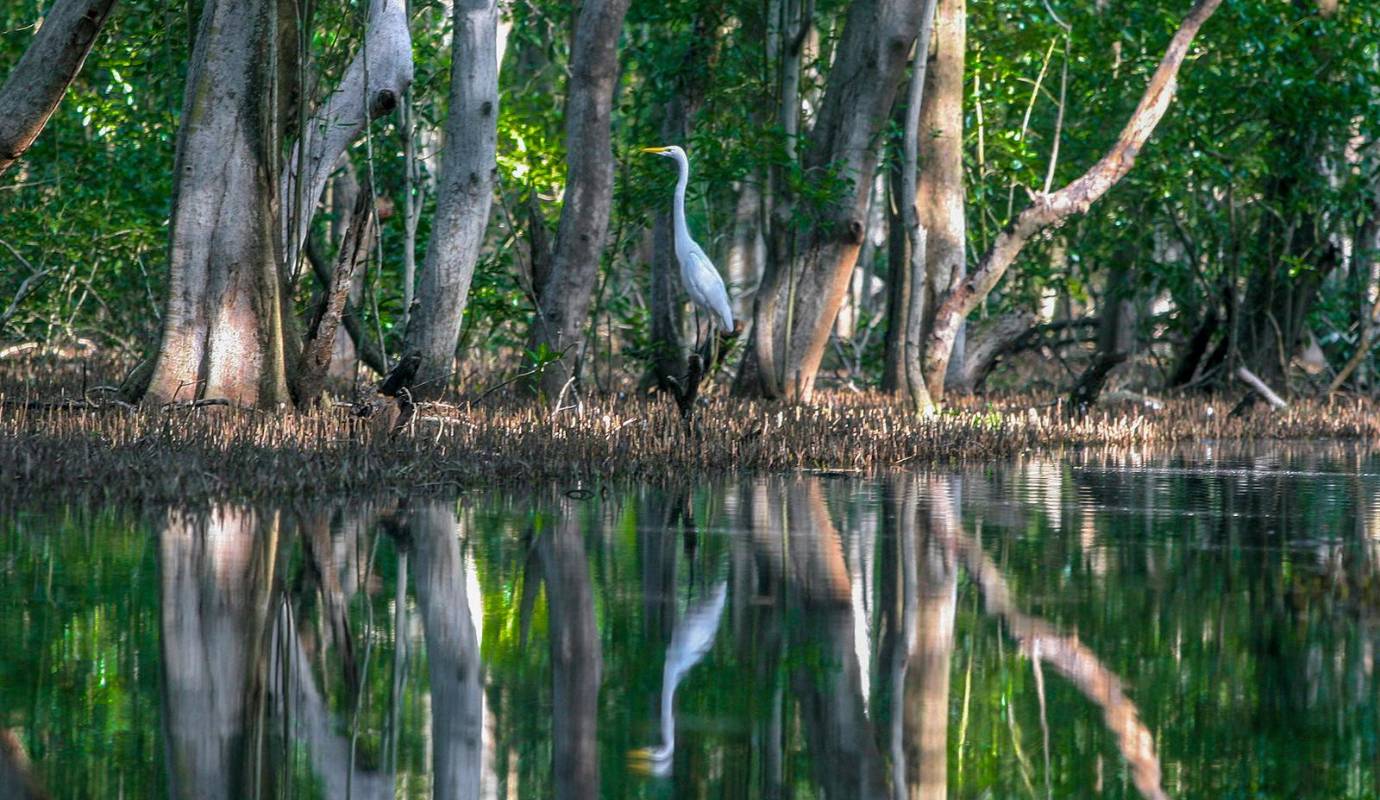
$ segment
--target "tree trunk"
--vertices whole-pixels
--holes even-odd
[[[1036,314],[1028,311],[1019,311],[989,319],[979,326],[975,326],[959,377],[946,381],[946,391],[973,394],[979,391],[996,365],[999,358],[1008,353],[1011,349],[1036,323]]]
[[[239,405],[271,407],[288,401],[283,323],[284,305],[278,267],[276,142],[272,83],[275,67],[272,50],[273,4],[264,0],[212,0],[205,5],[190,64],[175,166],[176,180],[171,225],[169,293],[160,348],[145,398],[153,403],[219,397]]]
[[[44,17],[36,35],[0,89],[0,176],[23,155],[40,133],[84,63],[116,0],[57,0]]]
[[[539,375],[539,390],[553,402],[577,375],[580,342],[599,268],[610,216],[614,174],[610,124],[613,96],[618,76],[617,43],[630,0],[587,0],[581,5],[572,45],[566,109],[568,171],[565,198],[548,276],[538,288],[538,306],[531,326],[530,349],[536,352],[546,351],[556,357]]]
[[[809,140],[803,167],[806,173],[837,174],[849,184],[827,204],[798,210],[816,221],[803,229],[788,224],[795,211],[790,197],[776,197],[770,260],[755,302],[753,359],[744,359],[757,369],[761,394],[808,400],[864,235],[867,202],[878,157],[881,128],[887,121],[899,80],[920,25],[922,0],[861,0],[850,6],[827,85]]]
[[[653,224],[653,249],[651,279],[651,341],[653,349],[652,375],[658,388],[663,391],[678,392],[676,384],[685,375],[687,366],[682,337],[683,303],[679,275],[679,264],[674,251],[674,233],[671,209],[667,207],[656,214]],[[700,13],[695,20],[695,37],[675,78],[672,97],[667,101],[661,131],[663,143],[685,145],[688,139],[691,121],[702,102],[704,78],[714,44],[704,16]]]
[[[1303,185],[1305,180],[1290,170],[1307,170],[1319,162],[1321,153],[1315,137],[1281,128],[1279,150],[1296,156],[1293,165],[1278,172],[1268,184],[1263,201],[1266,207],[1284,209],[1287,216],[1269,215],[1264,222],[1262,263],[1250,273],[1244,297],[1243,313],[1237,318],[1237,340],[1241,362],[1264,381],[1289,395],[1290,365],[1305,335],[1308,315],[1326,278],[1341,262],[1340,252],[1323,229],[1324,223],[1293,209],[1303,207],[1299,199],[1311,189]]]
[[[922,71],[924,85],[922,98],[912,91],[918,102],[918,129],[907,133],[907,148],[915,148],[921,138],[927,144],[923,160],[908,154],[907,163],[919,169],[913,184],[904,187],[915,191],[904,196],[910,204],[902,209],[914,216],[907,226],[911,276],[911,300],[907,309],[905,362],[906,387],[916,411],[931,411],[934,402],[923,372],[922,354],[925,340],[932,327],[937,300],[963,272],[966,249],[965,199],[963,177],[963,104],[966,39],[966,0],[938,0],[933,12],[934,50],[929,54],[929,42],[916,54],[926,53],[930,66]]]
[[[446,388],[452,369],[467,297],[489,217],[496,178],[496,128],[498,113],[497,6],[495,0],[464,0],[454,4],[450,108],[444,129],[445,141],[435,215],[418,289],[415,314],[409,320],[404,351],[422,355],[415,393],[422,397],[438,397]]]
[[[318,310],[310,326],[297,366],[292,375],[292,392],[298,408],[307,408],[315,403],[321,392],[334,353],[337,334],[358,270],[367,259],[375,239],[374,216],[371,212],[372,187],[366,179],[364,186],[365,191],[358,193],[349,228],[342,243],[331,278],[322,295]]]
[[[675,393],[686,371],[686,357],[682,333],[683,309],[679,284],[677,256],[674,251],[674,234],[671,208],[658,210],[653,221],[653,245],[650,288],[651,314],[652,377],[658,390]],[[662,142],[683,143],[688,132],[688,117],[693,113],[687,106],[683,93],[678,91],[666,104],[662,128]]]
[[[888,256],[887,307],[886,311],[887,329],[885,344],[883,372],[880,389],[901,399],[906,396],[906,330],[909,313],[912,272],[910,268],[910,248],[902,210],[905,204],[904,158],[893,158],[887,177]],[[905,108],[897,102],[892,124],[904,127],[906,120]]]
[[[404,0],[372,0],[369,7],[365,44],[348,66],[338,86],[322,106],[302,128],[302,137],[294,146],[279,189],[283,247],[289,272],[296,276],[303,242],[309,234],[311,222],[330,176],[351,143],[363,133],[370,120],[392,112],[399,105],[413,78],[412,49]]]
[[[1380,327],[1380,180],[1371,190],[1371,208],[1358,233],[1354,248],[1355,268],[1364,281],[1365,293],[1361,310],[1360,333],[1355,351],[1329,385],[1327,393],[1331,394],[1337,391],[1366,360]]]
[[[735,320],[749,318],[751,314],[751,298],[759,281],[765,256],[765,242],[762,231],[760,209],[762,201],[760,175],[752,175],[742,181],[739,186],[734,218],[733,239],[726,262],[729,290]]]
[[[1129,359],[1135,346],[1136,307],[1133,298],[1134,291],[1133,266],[1127,263],[1135,256],[1123,249],[1115,254],[1113,263],[1109,265],[1105,288],[1102,296],[1095,355],[1093,361],[1080,376],[1070,395],[1069,410],[1079,414],[1084,413],[1096,403],[1114,369]]]
[[[937,403],[943,399],[944,383],[956,339],[964,320],[990,293],[1030,239],[1048,227],[1060,224],[1074,213],[1086,213],[1092,204],[1130,171],[1137,156],[1168,109],[1175,90],[1177,74],[1199,29],[1220,5],[1221,0],[1197,0],[1175,34],[1129,121],[1108,153],[1082,176],[1052,194],[1041,194],[998,236],[973,273],[945,295],[937,310],[925,348],[925,374],[933,400]]]
[[[348,158],[342,159],[342,168],[334,176],[328,190],[329,204],[333,218],[330,231],[331,243],[339,248],[348,229],[359,194],[357,171]],[[342,381],[351,381],[355,375],[356,364],[360,359],[359,350],[364,349],[356,344],[353,333],[347,328],[347,335],[337,335],[331,359],[329,373],[330,377]],[[352,305],[357,307],[363,295],[365,269],[356,273],[347,300],[347,310]],[[306,247],[308,260],[312,260],[312,248],[310,244]],[[330,283],[325,281],[322,288],[329,287]],[[314,262],[312,266],[314,273],[316,266]]]

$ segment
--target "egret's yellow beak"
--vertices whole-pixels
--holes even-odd
[[[658,154],[666,152],[671,148],[662,146],[663,147],[645,147],[639,149],[641,153]]]
[[[636,775],[647,777],[657,776],[665,774],[665,764],[661,764],[653,757],[652,748],[640,748],[627,752],[627,764],[629,772]]]

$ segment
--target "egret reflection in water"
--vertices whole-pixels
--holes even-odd
[[[662,744],[656,746],[634,750],[629,755],[630,767],[660,776],[669,774],[675,744],[674,698],[677,686],[689,671],[702,660],[712,645],[721,619],[727,595],[728,583],[722,580],[705,596],[688,608],[685,615],[676,627],[666,652],[663,670],[660,711]]]
[[[695,796],[864,798],[1014,796],[1196,797],[1229,795],[1255,785],[1261,797],[1362,798],[1380,795],[1380,695],[1373,665],[1380,624],[1377,463],[1370,455],[1278,452],[1234,461],[1105,456],[934,475],[900,474],[873,481],[812,477],[753,477],[678,488],[624,487],[581,499],[543,491],[477,493],[458,501],[309,504],[294,509],[227,504],[205,509],[20,511],[0,519],[0,682],[0,797],[366,797],[437,798]],[[637,768],[668,777],[649,783]]]

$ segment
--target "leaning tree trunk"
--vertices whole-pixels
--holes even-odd
[[[389,113],[398,106],[413,77],[411,42],[404,0],[372,0],[369,7],[364,45],[348,66],[338,86],[321,107],[302,128],[301,137],[293,149],[279,189],[283,244],[287,265],[294,275],[318,204],[331,174],[347,149],[364,131],[370,120]]]
[[[596,281],[610,216],[614,175],[610,123],[614,90],[618,77],[617,43],[630,0],[587,0],[581,6],[573,38],[566,110],[568,172],[564,203],[549,270],[537,291],[537,308],[531,328],[530,350],[555,355],[540,374],[539,389],[553,402],[576,377],[578,367],[578,349]]]
[[[776,243],[755,302],[753,354],[744,364],[757,370],[760,390],[765,396],[808,399],[864,237],[868,197],[877,161],[881,129],[887,121],[899,80],[920,25],[922,0],[860,0],[850,7],[803,163],[805,173],[839,174],[849,186],[827,205],[799,210],[818,222],[792,234],[784,247]],[[792,217],[791,198],[781,197],[774,214],[778,222]]]
[[[116,0],[57,0],[44,17],[36,35],[0,90],[0,176],[28,149],[41,132],[83,64],[107,18]]]
[[[271,36],[275,7],[269,0],[211,0],[205,5],[189,68],[176,161],[171,233],[169,294],[160,347],[145,398],[155,402],[219,397],[244,406],[274,406],[288,401],[283,330],[284,305],[279,277],[275,116],[272,83],[275,67]]]
[[[1075,213],[1086,213],[1090,206],[1130,171],[1137,156],[1168,109],[1176,87],[1177,74],[1199,29],[1221,4],[1221,0],[1197,0],[1177,30],[1129,121],[1108,153],[1079,178],[1052,194],[1037,194],[1033,203],[1000,233],[973,273],[945,296],[937,309],[924,350],[924,372],[932,400],[937,403],[942,400],[946,375],[954,344],[965,318],[982,302],[1001,279],[1029,240],[1048,227],[1058,225]]]
[[[497,46],[498,14],[496,0],[465,0],[454,4],[450,109],[444,128],[445,141],[435,215],[417,294],[417,307],[407,326],[405,352],[422,355],[414,394],[433,398],[445,390],[452,368],[469,290],[489,217],[495,184],[499,62]]]

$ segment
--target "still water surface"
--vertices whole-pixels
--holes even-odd
[[[1047,797],[1366,798],[1380,797],[1380,692],[1374,654],[1380,633],[1380,458],[1345,447],[1266,447],[1229,457],[1202,445],[1172,454],[1105,453],[864,480],[843,476],[752,477],[667,489],[617,485],[467,493],[456,499],[133,510],[42,505],[0,513],[0,797],[721,798]]]

